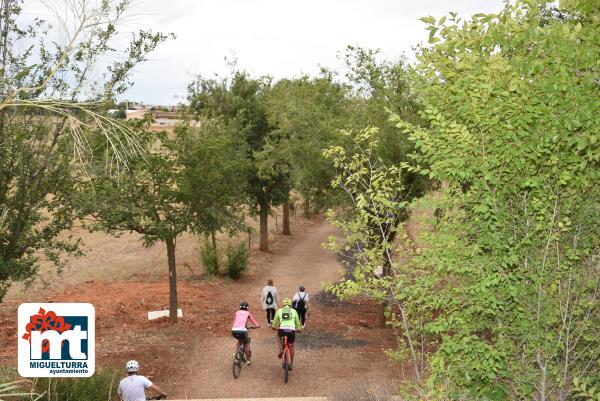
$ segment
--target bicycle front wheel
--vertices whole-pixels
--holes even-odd
[[[288,383],[289,372],[290,360],[289,351],[288,353],[287,350],[284,352],[283,359],[284,379],[284,383]]]

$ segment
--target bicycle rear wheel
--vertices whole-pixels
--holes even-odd
[[[288,350],[285,350],[284,352],[283,359],[284,379],[284,383],[288,383],[289,371],[290,362],[290,358]]]

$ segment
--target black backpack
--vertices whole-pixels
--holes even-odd
[[[266,297],[266,303],[268,306],[272,306],[273,304],[274,298],[271,292],[272,291],[269,291]]]
[[[294,301],[293,302],[292,306],[295,310],[300,311],[298,310],[302,311],[306,309],[306,305],[305,300],[306,294],[305,292],[304,297],[301,297],[299,293],[299,299]]]

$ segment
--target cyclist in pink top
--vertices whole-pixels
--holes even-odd
[[[260,324],[255,319],[252,314],[248,311],[249,305],[247,302],[240,302],[240,309],[235,314],[234,321],[232,327],[232,336],[238,340],[238,348],[240,344],[244,344],[244,351],[246,359],[248,365],[251,365],[251,360],[250,339],[248,335],[247,323],[249,319],[256,328],[260,328]]]

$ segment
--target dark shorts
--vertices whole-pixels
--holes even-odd
[[[278,336],[282,338],[282,337],[286,336],[289,344],[293,344],[295,341],[295,332],[294,330],[280,329],[278,331]]]
[[[244,344],[247,344],[249,341],[250,340],[247,331],[240,331],[232,330],[232,336]]]

